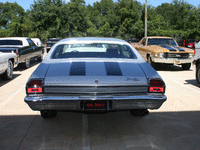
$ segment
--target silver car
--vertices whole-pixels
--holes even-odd
[[[29,105],[32,110],[40,111],[43,118],[51,118],[55,117],[58,111],[78,111],[88,113],[103,113],[111,111],[125,110],[129,110],[133,116],[143,116],[147,114],[149,109],[157,109],[165,102],[167,98],[165,95],[165,83],[159,75],[140,55],[129,43],[121,39],[109,38],[68,38],[60,41],[54,45],[41,64],[37,68],[30,77],[26,85],[26,93],[25,102]]]

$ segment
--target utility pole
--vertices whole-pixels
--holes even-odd
[[[147,0],[145,0],[145,37],[147,37]]]

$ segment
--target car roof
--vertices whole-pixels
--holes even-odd
[[[169,37],[161,36],[149,36],[146,38],[172,38],[173,40],[173,37]]]
[[[91,42],[95,42],[100,43],[98,42],[109,43],[128,43],[125,41],[120,39],[114,38],[97,37],[96,37],[79,37],[75,38],[67,38],[60,41],[57,43],[66,43],[64,42],[71,43],[81,43],[85,42],[89,43]]]
[[[38,38],[32,38],[30,39],[37,40],[41,40]]]
[[[19,40],[29,39],[31,38],[26,37],[3,37],[5,38],[0,38],[0,40],[5,40],[10,39],[13,40],[11,39],[15,40]]]
[[[49,38],[49,40],[60,40],[60,38]]]

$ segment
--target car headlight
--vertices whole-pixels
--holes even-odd
[[[190,53],[189,54],[189,58],[193,58],[194,54]]]
[[[164,57],[164,53],[162,51],[160,54],[159,52],[159,57],[162,58]]]
[[[163,58],[164,57],[164,53],[162,52],[160,53],[155,53],[155,57],[159,58]]]

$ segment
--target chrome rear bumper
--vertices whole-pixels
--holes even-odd
[[[160,94],[150,93],[148,94],[132,96],[81,96],[77,97],[75,96],[71,97],[61,96],[40,96],[36,97],[32,96],[26,96],[24,100],[29,106],[32,110],[50,110],[71,111],[84,111],[84,108],[82,104],[85,101],[107,101],[107,111],[123,110],[138,109],[157,109],[166,101],[167,97],[163,94]]]

